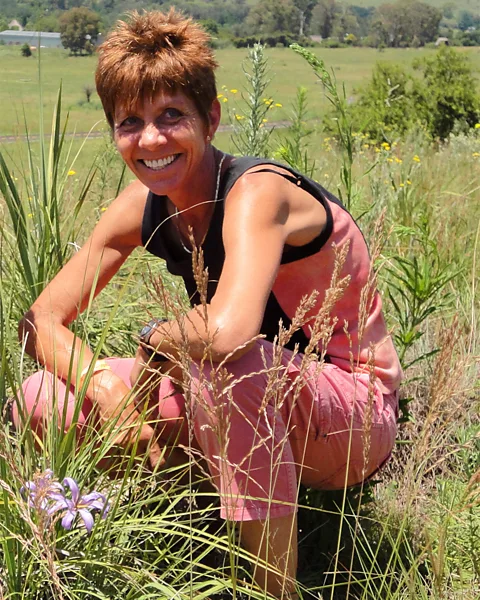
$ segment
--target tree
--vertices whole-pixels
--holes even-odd
[[[47,16],[43,16],[38,19],[35,23],[32,28],[33,31],[54,32],[59,32],[59,22],[57,18],[52,15]]]
[[[246,23],[253,34],[261,34],[281,32],[293,32],[296,28],[295,22],[296,20],[296,10],[291,0],[261,0],[250,11],[247,18]]]
[[[352,36],[357,37],[359,33],[359,28],[357,18],[347,8],[341,13],[337,14],[334,22],[333,35],[338,38],[339,42],[345,42],[348,36]]]
[[[417,38],[421,45],[433,41],[438,37],[439,27],[442,17],[442,12],[436,8],[425,3],[416,1],[411,1],[406,4],[408,25],[412,39]]]
[[[293,3],[298,12],[299,22],[299,36],[303,36],[305,32],[305,28],[308,27],[310,21],[312,16],[312,12],[314,8],[317,4],[319,0],[293,0]]]
[[[61,40],[64,47],[70,50],[73,54],[92,53],[101,27],[101,19],[98,14],[84,7],[74,8],[64,13],[60,18],[60,26]]]
[[[337,8],[335,0],[319,0],[318,4],[315,7],[312,12],[312,32],[320,34],[324,38],[329,38],[332,33]]]
[[[458,23],[458,28],[462,30],[463,31],[465,31],[470,28],[475,26],[475,19],[473,14],[468,11],[463,11],[461,12]]]
[[[419,46],[438,38],[438,30],[442,15],[441,11],[423,2],[415,0],[407,0],[393,4],[383,4],[378,7],[372,25],[372,30],[379,42],[391,47],[402,47],[411,45],[414,39],[418,40]]]

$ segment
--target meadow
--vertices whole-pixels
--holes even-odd
[[[58,90],[61,83],[64,110],[69,112],[67,131],[74,132],[105,131],[105,122],[98,97],[93,93],[90,103],[86,101],[84,86],[94,89],[95,57],[70,57],[67,51],[52,49],[43,49],[41,66],[42,98],[46,122],[50,122]],[[0,77],[0,136],[23,134],[26,115],[30,134],[38,133],[39,128],[38,93],[38,62],[35,56],[27,59],[21,56],[19,47],[0,46],[0,62],[2,66]],[[269,94],[281,106],[272,111],[272,119],[279,121],[288,118],[290,107],[295,98],[296,87],[301,85],[310,90],[309,103],[312,115],[320,116],[329,106],[318,85],[317,80],[308,65],[298,56],[287,49],[267,49],[271,79]],[[353,96],[356,89],[368,82],[375,63],[380,60],[410,67],[415,58],[432,55],[435,51],[427,49],[387,49],[381,52],[367,48],[329,49],[313,48],[313,52],[331,68],[340,82],[345,85],[348,96]],[[216,51],[220,67],[217,74],[219,93],[237,88],[237,94],[227,94],[231,103],[241,92],[243,83],[242,64],[248,51],[240,49],[224,49]],[[480,50],[476,48],[461,48],[471,59],[475,74],[480,80]],[[228,123],[227,109],[229,105],[225,102],[223,123]]]
[[[266,52],[273,78],[266,95],[256,99],[270,120],[293,119],[292,129],[278,129],[269,137],[266,126],[254,132],[268,155],[295,164],[342,198],[361,225],[374,257],[387,320],[404,368],[398,441],[391,461],[368,486],[331,493],[299,489],[299,597],[311,600],[476,600],[480,595],[480,438],[478,358],[479,354],[480,127],[451,136],[444,144],[433,143],[419,130],[402,139],[378,145],[343,122],[339,134],[324,133],[319,120],[328,102],[312,68],[293,51],[276,49]],[[6,417],[0,424],[0,597],[10,600],[177,599],[266,599],[266,593],[252,585],[249,574],[256,559],[238,547],[236,532],[218,520],[216,498],[194,481],[194,454],[186,470],[177,467],[164,474],[148,472],[145,461],[124,453],[122,477],[112,480],[96,465],[115,447],[113,427],[88,428],[80,443],[72,430],[60,435],[58,419],[53,417],[41,442],[26,429],[15,433]],[[22,141],[1,145],[0,178],[0,395],[3,412],[22,381],[36,369],[17,342],[16,324],[42,287],[76,250],[128,177],[102,124],[102,137],[86,141],[61,137],[65,117],[60,115],[50,138],[27,145]],[[167,273],[163,264],[137,249],[111,283],[71,327],[101,356],[130,356],[136,349],[135,333],[145,321],[145,315],[180,315],[186,300],[181,283]],[[71,59],[59,52],[45,52],[42,67],[43,94],[39,102],[36,64],[17,57],[10,48],[0,48],[0,55],[10,76],[0,90],[2,132],[22,133],[24,107],[29,133],[38,133],[42,111],[45,131],[49,132],[61,78],[63,111],[70,110],[67,131],[85,131],[102,120],[99,108],[78,107],[84,83],[91,83],[94,59]],[[78,519],[68,532],[50,516],[30,489],[44,489],[67,476],[75,478],[83,492],[101,491],[110,510],[97,516],[90,536]],[[334,67],[339,84],[345,83],[347,98],[367,78],[377,57],[409,64],[418,51],[375,51],[351,49],[321,51],[327,65]],[[242,51],[220,51],[219,89],[230,107],[245,85],[240,68]],[[232,118],[236,131],[217,135],[217,144],[224,149],[250,151],[241,140],[246,126]],[[308,109],[303,109],[295,86],[305,84]],[[271,97],[282,106],[269,109],[262,97]],[[479,49],[469,49],[479,74]],[[84,388],[77,393],[77,406],[83,402]],[[351,157],[344,141],[350,139]]]

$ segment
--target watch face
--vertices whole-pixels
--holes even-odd
[[[140,332],[140,339],[144,344],[148,344],[153,331],[157,324],[158,324],[156,320],[151,320],[149,323],[144,326]]]
[[[169,321],[166,319],[153,319],[143,327],[140,332],[139,336],[142,343],[148,344],[151,336],[155,328],[160,324]]]
[[[140,338],[142,341],[146,341],[146,339],[152,331],[152,326],[149,324],[147,324],[141,329],[140,334]]]

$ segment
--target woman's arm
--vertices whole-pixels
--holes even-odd
[[[203,357],[207,348],[212,360],[219,361],[243,345],[244,349],[234,353],[233,360],[248,350],[248,344],[260,331],[267,301],[276,277],[285,243],[302,246],[318,235],[325,225],[325,213],[323,207],[308,193],[275,174],[250,172],[239,179],[229,194],[226,203],[223,230],[223,239],[225,250],[225,261],[216,292],[207,308],[208,320],[203,319],[203,309],[193,309],[187,315],[181,327],[175,321],[159,326],[151,338],[151,345],[168,354],[177,355],[175,348],[182,344],[182,327],[187,336],[191,357],[198,359]]]
[[[20,322],[19,333],[28,353],[51,371],[55,368],[59,376],[65,376],[69,371],[72,351],[78,359],[80,347],[84,347],[84,357],[80,366],[74,359],[73,376],[79,370],[88,365],[92,357],[92,353],[67,327],[87,306],[92,295],[96,296],[105,286],[119,269],[135,247],[141,243],[141,221],[146,198],[145,187],[136,182],[123,191],[104,214],[83,246],[46,287]]]
[[[19,336],[27,352],[58,377],[66,378],[70,372],[72,382],[78,381],[79,374],[92,362],[93,354],[89,347],[68,329],[68,324],[86,308],[91,298],[96,296],[117,272],[136,246],[141,245],[141,226],[147,191],[141,183],[135,182],[125,189],[106,211],[83,246],[46,287],[19,323]],[[87,395],[100,408],[100,416],[104,421],[116,415],[126,425],[132,425],[138,415],[135,411],[132,402],[126,407],[124,400],[129,393],[128,387],[110,371],[101,371],[92,375],[87,388]],[[154,432],[149,426],[143,426],[140,435],[140,445],[145,449]],[[128,438],[132,438],[138,431],[130,430]],[[125,442],[126,437],[122,434],[117,443]],[[153,453],[160,456],[160,449],[155,446]],[[156,461],[151,455],[152,463]]]

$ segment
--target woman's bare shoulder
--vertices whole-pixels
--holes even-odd
[[[141,245],[141,231],[144,212],[149,190],[139,180],[134,180],[114,199],[103,214],[95,229],[96,232],[104,236],[105,241],[110,240],[113,244],[118,243],[129,246],[137,246]]]

